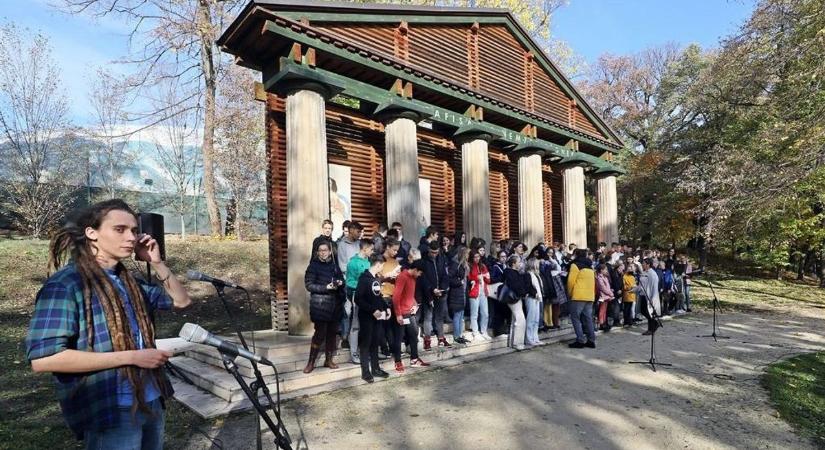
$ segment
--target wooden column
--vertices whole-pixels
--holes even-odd
[[[467,235],[468,242],[474,237],[481,237],[489,244],[492,238],[489,182],[488,135],[480,138],[473,138],[461,141],[462,175],[462,184],[463,228]]]
[[[563,171],[564,196],[563,209],[563,235],[564,243],[568,245],[573,242],[579,248],[584,248],[587,246],[586,233],[586,218],[584,184],[584,172],[583,168],[579,166],[565,168]]]
[[[329,195],[324,96],[314,90],[300,89],[288,93],[286,99],[286,146],[287,168],[287,223],[288,237],[287,262],[288,266],[287,283],[289,311],[288,315],[289,335],[311,335],[314,328],[309,316],[309,298],[304,283],[304,274],[311,256],[311,247],[321,222],[329,216]]]
[[[519,233],[521,240],[531,247],[544,240],[544,210],[541,155],[536,154],[523,156],[518,159],[518,183],[519,205]]]
[[[618,230],[617,204],[616,185],[616,177],[611,175],[601,178],[597,180],[598,224],[598,240],[605,243],[609,246],[613,242],[618,242],[619,235]]]
[[[416,121],[411,118],[402,116],[385,119],[385,175],[387,215],[387,222],[391,224],[396,221],[400,222],[406,230],[411,230],[415,233],[422,228],[420,207],[419,174],[418,169]]]

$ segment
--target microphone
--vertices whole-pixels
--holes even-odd
[[[229,287],[237,289],[243,289],[242,287],[233,283],[229,282],[209,276],[201,272],[193,270],[188,270],[186,274],[186,279],[193,281],[202,281],[209,282],[215,285],[220,286]]]
[[[211,346],[216,348],[223,353],[242,357],[262,364],[272,365],[272,363],[265,358],[254,353],[238,345],[215,336],[196,324],[190,323],[186,323],[181,329],[179,333],[179,337],[189,342]]]

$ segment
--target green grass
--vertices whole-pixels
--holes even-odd
[[[771,401],[779,412],[780,416],[792,424],[803,434],[811,438],[821,447],[825,448],[825,352],[800,355],[769,366],[763,378],[763,384],[768,389]]]
[[[47,276],[48,241],[20,239],[0,239],[0,367],[0,386],[0,449],[48,449],[82,448],[63,421],[50,375],[33,373],[25,356],[24,342],[37,292]],[[229,291],[229,308],[242,329],[263,329],[271,327],[268,287],[268,249],[266,241],[242,242],[205,239],[182,241],[170,238],[167,243],[168,264],[180,276],[188,269],[195,269],[220,278],[229,279],[247,287],[250,291],[251,303],[245,297]],[[188,283],[187,288],[195,303],[185,311],[159,313],[157,319],[158,337],[176,336],[182,324],[188,321],[195,322],[216,333],[229,333],[230,329],[225,311],[210,285],[205,283]],[[181,448],[193,433],[208,429],[214,422],[203,420],[176,402],[169,402],[167,411],[166,448]]]
[[[711,276],[703,276],[695,280],[692,289],[692,298],[695,305],[702,309],[711,309],[712,292],[709,286],[711,283],[722,308],[743,311],[756,311],[769,307],[789,307],[801,304],[808,307],[825,309],[825,289],[818,288],[813,281],[805,281],[766,279],[749,276],[720,273]]]

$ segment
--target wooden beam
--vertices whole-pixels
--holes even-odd
[[[253,82],[253,96],[256,101],[266,102],[267,98],[267,93],[262,82]]]

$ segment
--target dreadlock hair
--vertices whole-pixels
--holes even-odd
[[[94,242],[85,235],[86,228],[99,229],[108,213],[115,210],[124,211],[136,217],[136,213],[123,200],[113,199],[96,203],[81,211],[54,234],[50,242],[49,257],[49,270],[57,270],[67,263],[73,263],[81,277],[88,347],[88,351],[94,351],[94,343],[93,298],[98,302],[105,315],[107,328],[111,338],[114,351],[138,350],[119,292],[96,259],[97,248]],[[119,260],[115,267],[115,271],[126,287],[144,343],[144,348],[155,348],[155,330],[143,300],[143,292],[129,270]],[[119,369],[131,385],[135,401],[132,406],[133,414],[138,408],[145,413],[151,412],[144,399],[144,374],[150,374],[155,377],[157,385],[163,393],[167,384],[160,368],[151,370],[140,368],[136,366],[124,366]]]

